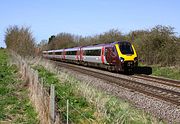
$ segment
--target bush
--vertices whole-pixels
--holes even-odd
[[[16,26],[11,26],[8,28],[7,29],[5,33],[5,41],[7,48],[12,50],[23,56],[31,56],[35,54],[35,40],[32,35],[32,33],[31,33],[29,28],[25,27],[19,27],[15,25]]]
[[[162,26],[158,25],[150,30],[151,31],[139,31],[135,32],[138,34],[137,39],[135,39],[135,46],[137,46],[137,50],[140,58],[147,64],[157,64],[161,66],[171,66],[177,64],[179,54],[178,53],[178,41],[173,30],[175,29],[171,27]]]

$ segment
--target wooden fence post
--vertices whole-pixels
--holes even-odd
[[[67,98],[67,116],[66,120],[67,120],[66,124],[69,124],[69,100]]]
[[[55,119],[55,88],[54,84],[51,84],[50,95],[50,108],[49,106],[50,114],[50,118],[52,123],[54,123]]]

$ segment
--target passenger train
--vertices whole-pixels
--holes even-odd
[[[84,46],[72,48],[61,49],[55,50],[43,51],[43,57],[49,59],[66,62],[74,63],[86,66],[91,66],[99,68],[103,68],[109,70],[109,71],[122,72],[133,72],[134,68],[138,66],[138,59],[137,54],[134,47],[130,42],[126,41],[119,41],[117,42],[116,42],[108,44],[101,44],[89,46]]]

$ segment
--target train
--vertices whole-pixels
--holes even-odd
[[[138,57],[136,51],[134,47],[130,42],[126,41],[119,41],[115,42],[106,44],[99,44],[88,46],[82,46],[78,47],[61,49],[53,50],[47,50],[42,52],[44,58],[58,61],[67,62],[76,64],[81,65],[93,67],[100,68],[115,72],[122,72],[133,73],[135,68],[138,66]]]

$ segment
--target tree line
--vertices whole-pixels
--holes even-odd
[[[85,36],[85,37],[68,33],[63,32],[56,35],[54,35],[50,36],[48,40],[42,40],[39,44],[35,44],[35,40],[32,35],[29,28],[24,27],[12,26],[8,28],[7,29],[5,37],[5,42],[7,46],[7,48],[11,49],[24,56],[29,55],[35,55],[35,54],[38,48],[41,51],[45,50],[58,49],[74,47],[80,46],[84,46],[98,44],[110,43],[116,41],[130,41],[135,47],[138,54],[139,60],[146,64],[150,64],[151,65],[155,64],[161,66],[167,66],[180,65],[180,37],[176,36],[176,33],[174,32],[174,28],[170,26],[166,26],[158,25],[151,29],[143,30],[138,30],[132,31],[127,34],[123,34],[122,32],[117,29],[112,29],[106,32],[92,36]]]

